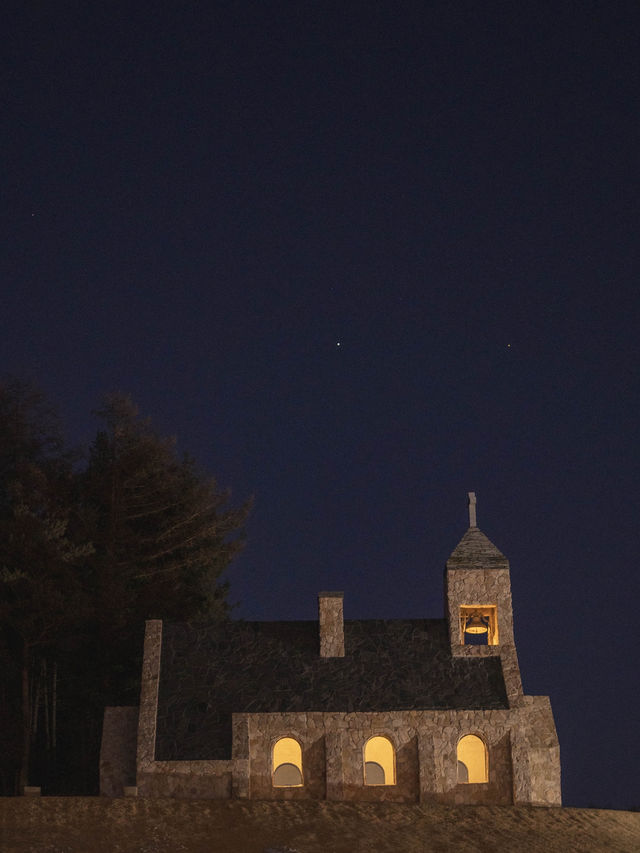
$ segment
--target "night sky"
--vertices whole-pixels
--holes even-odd
[[[313,619],[319,589],[345,590],[345,618],[442,617],[443,564],[467,528],[466,492],[478,492],[478,525],[511,560],[516,638],[526,693],[550,695],[560,738],[565,805],[640,807],[638,629],[640,616],[638,414],[640,5],[636,2],[331,2],[91,3],[23,0],[3,22],[2,195],[0,370],[38,382],[63,415],[70,442],[87,445],[98,426],[91,412],[110,389],[129,392],[162,434],[169,434],[240,501],[255,494],[246,550],[228,574],[237,618]]]

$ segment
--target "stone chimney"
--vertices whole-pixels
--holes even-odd
[[[343,601],[344,593],[340,591],[326,591],[318,593],[319,624],[320,656],[325,658],[330,657],[344,657],[345,653],[344,640]]]

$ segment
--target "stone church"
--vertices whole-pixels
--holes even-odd
[[[559,744],[548,696],[524,696],[515,645],[509,561],[476,526],[475,494],[469,493],[469,527],[446,563],[444,619],[376,620],[344,620],[342,592],[319,592],[317,621],[168,624],[153,619],[146,626],[139,708],[106,708],[100,764],[101,793],[108,796],[207,798],[312,799],[470,804],[561,804]]]

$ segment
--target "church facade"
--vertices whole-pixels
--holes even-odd
[[[344,620],[342,592],[319,593],[317,622],[237,622],[203,625],[146,623],[140,708],[106,708],[100,770],[102,794],[199,798],[312,799],[317,800],[561,805],[559,744],[548,696],[524,696],[514,640],[509,561],[476,526],[474,493],[469,494],[469,528],[445,564],[445,618],[416,620]]]

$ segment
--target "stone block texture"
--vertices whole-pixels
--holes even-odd
[[[194,625],[147,623],[137,735],[137,769],[135,781],[123,770],[116,780],[107,773],[109,751],[105,745],[104,793],[117,797],[125,784],[137,783],[138,795],[222,799],[381,801],[411,803],[561,805],[559,748],[549,698],[523,695],[514,637],[508,561],[478,528],[471,526],[445,565],[445,618],[424,620],[343,620],[343,593],[320,593],[318,622],[237,622]],[[460,607],[495,607],[498,630],[498,645],[466,645],[460,629]],[[385,736],[394,748],[395,784],[365,785],[364,749],[369,737]],[[303,784],[286,787],[274,786],[273,745],[282,737],[295,739],[301,747]],[[458,781],[458,741],[471,733],[485,744],[489,781],[472,783]],[[115,714],[110,739],[115,744]],[[128,741],[120,737],[121,751]]]
[[[343,592],[325,592],[318,595],[320,656],[324,658],[331,657],[343,657],[345,653],[343,616]]]
[[[126,707],[109,707],[105,709],[101,745],[99,771],[101,796],[119,797],[124,795],[124,788],[136,785],[136,758],[137,730],[139,711],[138,707],[130,706]]]

